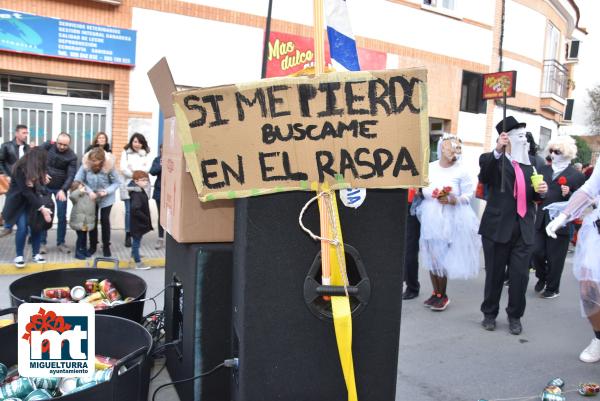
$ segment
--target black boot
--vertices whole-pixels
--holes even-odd
[[[125,247],[131,247],[131,235],[128,231],[126,234],[125,243]]]
[[[103,256],[106,257],[111,257],[112,255],[110,249],[110,244],[106,244],[108,245],[103,245]]]
[[[90,244],[90,248],[87,251],[87,256],[90,257],[96,253],[97,248],[97,244]]]

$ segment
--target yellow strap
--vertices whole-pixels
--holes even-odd
[[[332,296],[331,301],[335,332],[339,355],[348,394],[348,401],[358,401],[357,396],[352,351],[352,321],[349,298],[346,296]],[[321,236],[327,238],[335,238],[339,241],[339,245],[329,244],[329,262],[331,274],[331,285],[336,286],[343,286],[346,275],[346,266],[341,227],[337,205],[335,191],[330,191],[330,197],[319,197],[319,207],[322,216],[324,211],[332,216],[325,216],[328,218],[320,220],[326,222],[325,226],[321,228]],[[325,191],[329,189],[326,183],[321,190]],[[331,219],[334,220],[336,232],[331,224]],[[327,264],[323,260],[322,264]]]

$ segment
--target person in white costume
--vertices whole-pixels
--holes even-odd
[[[448,279],[462,278],[467,279],[477,275],[479,268],[480,237],[477,233],[479,222],[470,205],[475,189],[475,182],[465,167],[458,161],[457,150],[461,147],[456,135],[444,134],[438,143],[439,160],[431,163],[429,167],[430,185],[422,190],[424,200],[420,206],[417,215],[421,223],[421,233],[419,250],[423,264],[429,269],[433,290],[431,297],[423,303],[433,311],[444,311],[450,302],[446,292]]]
[[[547,225],[546,230],[549,237],[557,238],[556,232],[569,221],[580,217],[589,206],[595,206],[594,210],[585,216],[579,235],[573,263],[573,272],[579,282],[581,307],[582,315],[588,319],[595,333],[595,337],[586,349],[582,351],[579,357],[581,361],[590,363],[600,361],[600,252],[600,210],[597,206],[600,193],[600,170],[597,165],[589,180],[576,192],[572,196],[561,213]],[[562,207],[556,203],[552,205],[556,210]]]

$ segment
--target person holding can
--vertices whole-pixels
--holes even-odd
[[[547,236],[557,239],[558,232],[567,222],[582,216],[589,206],[597,206],[594,210],[585,216],[579,234],[573,262],[573,273],[579,282],[580,300],[582,315],[588,319],[595,335],[590,344],[580,354],[579,359],[584,362],[591,363],[600,361],[600,258],[598,252],[600,248],[600,209],[597,205],[600,194],[600,171],[595,168],[592,176],[578,191],[573,194],[563,210],[546,227]]]
[[[103,255],[106,257],[111,257],[110,244],[111,230],[110,221],[110,213],[115,200],[115,193],[121,183],[121,181],[114,165],[114,158],[111,153],[105,152],[101,147],[96,147],[83,156],[81,167],[76,175],[75,180],[83,183],[90,198],[96,202],[95,223],[93,228],[89,233],[90,247],[87,252],[89,256],[93,255],[96,251],[98,240],[98,223],[97,216],[100,211],[100,219],[102,226]]]

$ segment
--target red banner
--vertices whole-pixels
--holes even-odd
[[[288,76],[314,64],[314,53],[313,38],[277,32],[271,32],[269,44],[267,66],[267,77],[273,77]],[[359,62],[362,70],[382,70],[386,68],[387,53],[385,53],[362,48],[358,48]],[[328,44],[326,42],[325,49],[325,64],[331,67],[331,61]]]
[[[504,97],[504,92],[506,92],[506,97],[515,97],[516,79],[517,71],[504,71],[500,72],[483,74],[482,97],[485,100],[500,98]]]

